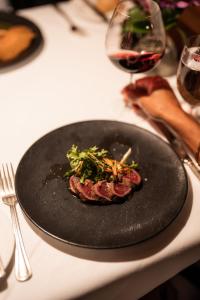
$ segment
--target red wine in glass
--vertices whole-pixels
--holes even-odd
[[[116,7],[110,22],[106,36],[106,49],[108,57],[114,65],[123,71],[130,73],[132,78],[132,74],[146,72],[154,68],[161,59],[164,53],[165,47],[165,31],[161,15],[160,9],[157,3],[153,1],[146,1],[147,5],[143,6],[143,1],[133,0],[121,0]]]
[[[131,73],[140,73],[145,72],[152,69],[158,63],[162,56],[162,53],[151,52],[147,52],[143,51],[141,53],[133,51],[123,51],[115,53],[109,55],[110,60],[112,61],[114,65],[115,65],[122,70]]]
[[[197,47],[193,47],[188,49],[187,53],[182,57],[179,68],[180,69],[178,73],[177,80],[178,88],[181,94],[185,100],[186,101],[192,105],[196,105],[196,104],[200,103],[200,50],[198,55],[198,49]]]
[[[190,38],[187,42],[182,52],[181,58],[179,64],[177,74],[177,83],[178,89],[183,98],[187,102],[191,105],[191,112],[200,122],[200,35],[197,35]]]

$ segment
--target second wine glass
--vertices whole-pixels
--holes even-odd
[[[148,0],[144,1],[128,0],[121,0],[116,7],[110,22],[106,36],[106,47],[107,55],[114,65],[122,70],[131,74],[131,81],[132,79],[132,74],[137,73],[142,73],[150,70],[156,66],[163,56],[165,48],[165,31],[159,6],[156,2]],[[143,1],[146,4],[142,6]]]
[[[183,49],[178,68],[177,73],[177,83],[178,89],[183,99],[191,105],[191,112],[194,117],[200,122],[200,35],[190,36],[187,41]]]

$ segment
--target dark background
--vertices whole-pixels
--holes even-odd
[[[9,1],[11,5],[15,10],[18,9],[26,8],[31,7],[42,5],[53,3],[64,2],[70,1],[68,0],[9,0]]]

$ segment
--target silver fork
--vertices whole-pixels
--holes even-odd
[[[26,253],[24,246],[18,219],[16,207],[17,200],[15,192],[14,183],[14,172],[12,164],[8,164],[3,165],[3,163],[0,172],[0,184],[2,188],[3,192],[2,198],[3,202],[9,206],[10,206],[10,210],[11,214],[13,228],[15,240],[15,271],[16,279],[19,281],[24,281],[31,277],[31,275],[32,275],[30,266]]]

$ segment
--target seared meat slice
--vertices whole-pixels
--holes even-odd
[[[130,193],[132,188],[130,187],[132,186],[128,186],[122,183],[114,183],[112,186],[112,190],[113,194],[119,197],[123,197]]]
[[[123,176],[122,180],[123,184],[129,186],[138,185],[141,183],[141,177],[139,173],[135,170],[131,170],[130,172]]]
[[[77,185],[80,181],[81,180],[77,177],[73,175],[72,175],[69,180],[70,189],[73,193],[77,194],[78,192]]]
[[[124,175],[122,175],[122,177],[119,182],[109,182],[105,180],[99,181],[98,182],[94,184],[92,180],[86,179],[83,185],[80,181],[80,178],[75,176],[71,176],[69,180],[70,190],[78,196],[83,202],[86,201],[96,201],[105,202],[105,200],[108,202],[112,202],[114,196],[121,198],[125,196],[130,193],[134,185],[139,185],[141,182],[141,177],[137,171],[135,170],[131,170],[130,172]]]
[[[92,181],[88,179],[86,179],[84,183],[85,184],[80,183],[80,180],[77,184],[77,186],[76,186],[78,191],[81,196],[82,201],[85,197],[86,202],[88,200],[98,200],[98,198],[96,194],[95,193],[94,189],[94,185]]]
[[[97,196],[99,196],[101,198],[105,199],[109,201],[111,201],[111,199],[113,195],[113,187],[112,189],[113,183],[109,182],[108,182],[105,180],[102,181],[98,181],[94,186],[94,190]]]

